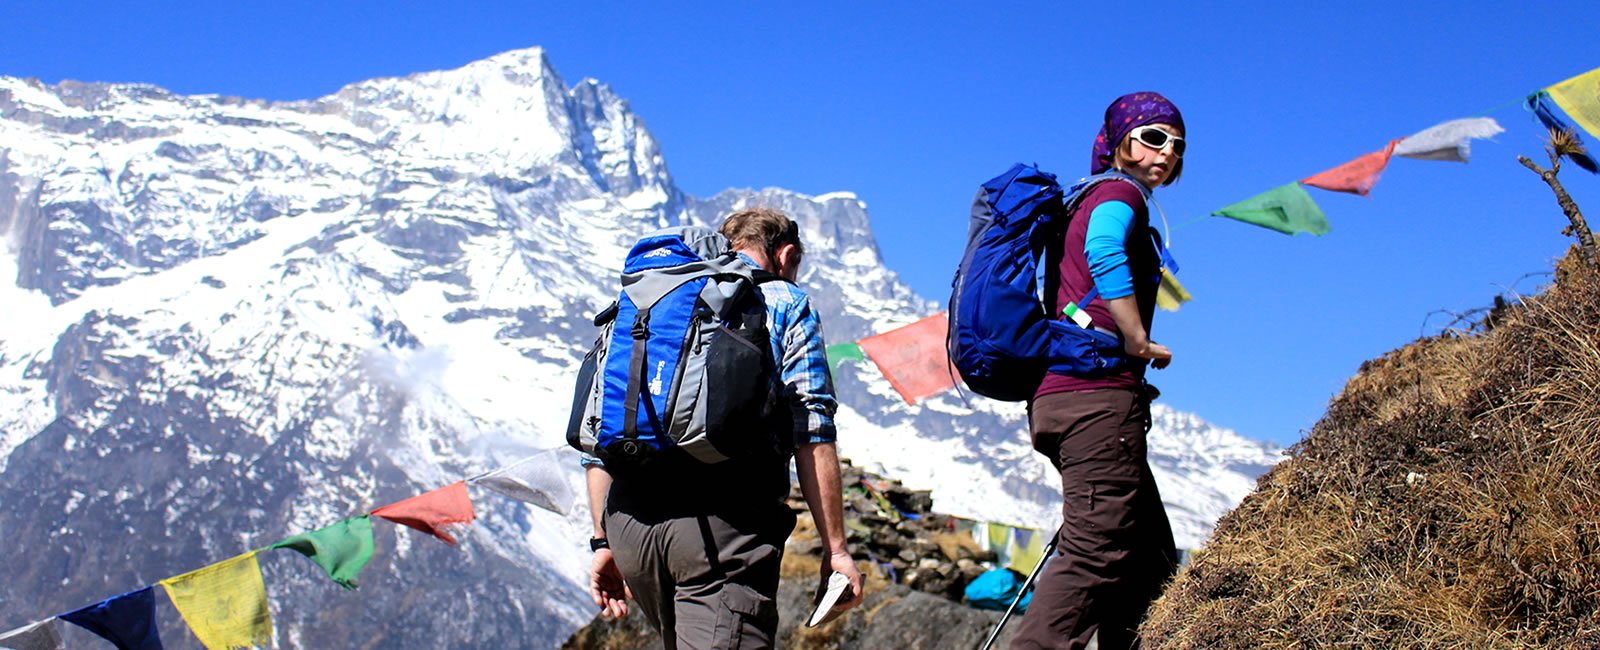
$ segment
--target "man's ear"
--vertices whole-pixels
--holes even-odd
[[[779,275],[789,276],[788,271],[794,269],[793,275],[798,276],[798,266],[801,260],[801,256],[797,247],[791,243],[779,244],[774,253],[774,267],[773,272]],[[796,278],[788,277],[791,281]]]

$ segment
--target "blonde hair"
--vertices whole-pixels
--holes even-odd
[[[804,255],[804,248],[800,240],[798,224],[781,211],[768,207],[753,207],[740,210],[728,216],[719,230],[731,243],[735,249],[750,249],[762,251],[770,258],[774,258],[777,250],[786,244],[794,245],[797,254]]]

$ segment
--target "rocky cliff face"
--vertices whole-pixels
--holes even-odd
[[[734,207],[758,203],[780,207],[797,218],[811,250],[802,283],[815,295],[832,341],[851,341],[934,312],[881,262],[864,203],[845,193],[810,197],[779,189],[733,190],[702,200],[677,190],[656,140],[616,93],[592,79],[568,86],[538,49],[510,52],[452,70],[355,83],[328,97],[291,103],[175,94],[148,85],[0,80],[0,379],[0,527],[15,546],[0,558],[0,609],[25,622],[102,599],[563,444],[572,370],[594,336],[588,318],[612,297],[619,260],[638,235],[666,225],[715,223]],[[359,596],[341,593],[298,557],[263,556],[280,642],[284,647],[550,647],[586,620],[587,511],[557,515],[484,493],[476,495],[481,520],[457,550],[397,528],[379,527],[379,555],[363,575]],[[1056,481],[1024,443],[1021,408],[943,396],[909,407],[867,365],[846,365],[839,374],[841,450],[858,464],[927,490],[948,513],[1053,529]],[[1161,410],[1151,448],[1183,544],[1194,545],[1277,453],[1185,414]],[[167,615],[167,637],[180,647],[188,635]],[[575,491],[582,483],[575,463],[567,474]]]

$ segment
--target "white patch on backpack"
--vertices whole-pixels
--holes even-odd
[[[664,361],[658,361],[655,374],[650,383],[649,392],[654,395],[660,395],[663,389],[662,374],[665,363]]]
[[[669,249],[661,248],[650,251],[642,257],[647,258],[669,256],[674,252]]]

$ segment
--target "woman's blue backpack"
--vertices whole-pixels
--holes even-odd
[[[963,380],[972,391],[998,400],[1017,401],[1031,399],[1047,371],[1091,376],[1119,371],[1128,365],[1119,338],[1109,333],[1053,318],[1054,282],[1045,272],[1053,270],[1048,261],[1060,259],[1060,245],[1067,223],[1089,187],[1115,178],[1139,185],[1124,174],[1109,172],[1080,180],[1065,192],[1054,176],[1029,165],[1017,164],[1004,174],[983,184],[973,202],[967,247],[954,280],[949,307],[948,355]],[[1075,304],[1085,305],[1095,296],[1093,291]]]

